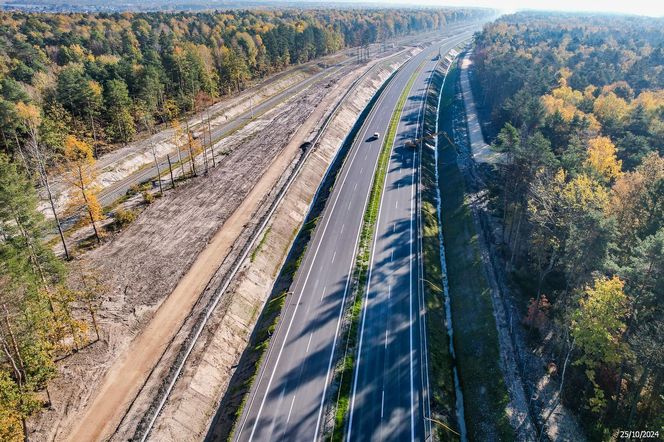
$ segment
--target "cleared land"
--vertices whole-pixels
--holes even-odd
[[[266,113],[223,141],[226,154],[208,176],[194,179],[156,201],[128,228],[112,240],[84,257],[85,263],[97,268],[104,276],[109,292],[98,310],[103,339],[60,363],[61,376],[54,382],[51,391],[55,408],[40,415],[31,425],[39,439],[59,439],[69,435],[73,438],[93,438],[114,430],[129,402],[126,397],[116,394],[116,408],[108,406],[106,400],[98,400],[100,415],[92,414],[89,421],[83,418],[89,406],[94,402],[101,387],[113,392],[113,380],[119,376],[126,382],[127,372],[110,367],[132,367],[137,380],[147,378],[149,366],[135,367],[131,354],[139,354],[153,361],[171,340],[203,289],[217,270],[224,272],[224,256],[239,249],[227,234],[243,232],[247,219],[235,214],[244,200],[250,215],[273,195],[274,185],[299,152],[299,146],[287,148],[296,131],[307,121],[326,95],[336,90],[335,83],[341,76],[358,75],[350,68],[325,83],[311,89],[311,93],[291,100]],[[195,268],[198,277],[183,280],[177,293],[187,294],[181,297],[167,297],[190,268],[203,249],[210,250]],[[163,318],[165,322],[155,327],[157,340],[138,338],[153,318]],[[79,422],[82,433],[73,433]],[[252,192],[261,180],[260,191]],[[214,237],[221,225],[223,233]],[[135,381],[131,391],[140,387]]]

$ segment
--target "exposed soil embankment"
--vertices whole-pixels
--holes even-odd
[[[213,415],[219,406],[219,401],[224,397],[224,406],[238,406],[234,403],[242,398],[228,391],[230,379],[235,375],[238,363],[265,302],[272,290],[275,279],[298,230],[308,212],[313,197],[326,172],[335,158],[347,134],[377,89],[408,56],[404,54],[387,63],[382,63],[365,77],[340,108],[274,214],[256,248],[243,264],[242,269],[229,288],[226,302],[219,306],[194,351],[167,405],[157,421],[152,434],[156,439],[197,440],[205,435]],[[215,424],[219,434],[227,434],[232,424],[233,413],[221,417]],[[247,372],[245,377],[240,372],[234,377],[231,389],[240,387],[251,373]],[[348,76],[340,84],[348,88],[357,76]],[[322,106],[328,110],[333,106],[331,102]],[[243,363],[239,368],[254,366]]]
[[[102,301],[98,313],[102,336],[101,340],[60,363],[60,375],[50,386],[54,407],[37,416],[31,424],[34,438],[41,440],[62,439],[71,433],[74,425],[80,422],[82,428],[90,429],[89,422],[114,428],[117,422],[107,422],[91,415],[90,422],[85,421],[83,413],[91,404],[103,381],[113,381],[106,378],[109,367],[128,358],[126,352],[132,341],[153,317],[161,305],[221,226],[225,225],[275,159],[280,157],[299,128],[304,124],[337,81],[344,76],[341,71],[337,78],[325,80],[331,85],[311,88],[310,93],[298,97],[271,110],[227,139],[224,146],[228,153],[207,177],[199,176],[157,200],[131,225],[119,235],[84,257],[86,264],[98,270],[109,290]],[[170,307],[186,316],[199,294],[219,266],[219,261],[203,260],[200,275],[188,296]],[[273,188],[266,186],[262,195],[254,202],[258,207]],[[164,347],[149,345],[144,351],[160,353]],[[175,327],[164,331],[175,333],[180,325],[175,315]],[[84,436],[95,437],[99,433],[86,431]],[[290,157],[282,160],[287,166],[292,160],[293,152]],[[120,402],[125,407],[129,404],[124,400]],[[277,173],[274,182],[281,176]]]

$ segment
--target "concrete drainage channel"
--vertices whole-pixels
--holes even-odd
[[[177,381],[198,339],[213,313],[233,279],[268,225],[272,216],[290,187],[297,177],[306,161],[330,123],[336,115],[341,106],[365,78],[389,60],[402,54],[402,50],[370,68],[356,80],[328,114],[314,138],[309,142],[302,145],[303,152],[277,196],[271,204],[269,210],[254,230],[238,258],[234,261],[230,271],[223,279],[218,290],[201,313],[199,319],[182,346],[168,374],[164,380],[152,404],[141,420],[133,436],[133,440],[146,440]],[[327,179],[326,175],[323,182]]]

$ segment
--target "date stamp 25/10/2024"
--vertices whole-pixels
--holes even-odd
[[[643,439],[659,439],[660,435],[659,431],[655,430],[656,431],[642,430],[620,430],[618,437],[620,439],[636,440]]]

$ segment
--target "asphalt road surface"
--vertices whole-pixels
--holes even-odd
[[[405,63],[382,93],[358,134],[338,178],[300,267],[278,325],[239,422],[233,439],[240,441],[316,440],[320,435],[325,397],[332,375],[331,371],[335,349],[340,344],[338,335],[344,305],[348,300],[350,278],[363,216],[379,152],[391,117],[401,94],[413,73],[419,72],[403,111],[389,165],[373,253],[367,308],[363,311],[362,340],[352,402],[352,424],[349,435],[350,440],[400,440],[423,439],[425,434],[422,366],[420,346],[417,270],[415,188],[417,181],[417,165],[416,150],[404,147],[402,142],[416,134],[423,93],[440,46],[444,53],[472,35],[466,31],[429,47]],[[377,141],[371,137],[376,131],[382,135]]]
[[[420,137],[424,103],[428,84],[437,61],[429,56],[417,74],[401,114],[391,154],[375,232],[360,328],[360,335],[351,398],[350,417],[345,439],[364,441],[403,440],[426,440],[430,432],[427,365],[426,336],[424,321],[425,308],[420,286],[420,264],[417,196],[419,176],[419,149],[405,146],[406,141]],[[469,35],[465,34],[440,44],[441,52],[445,54]]]

